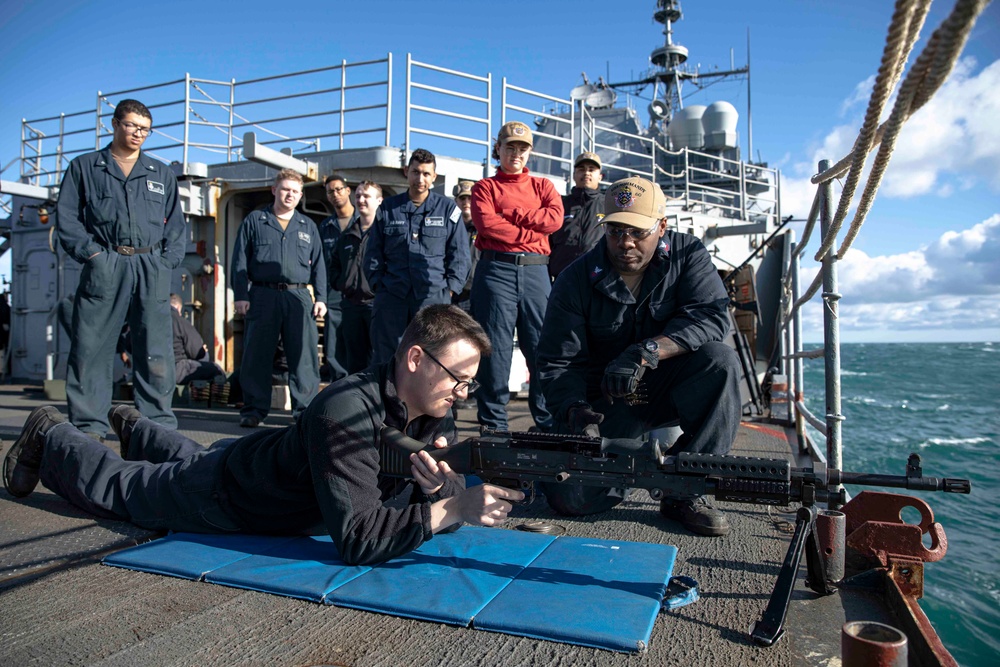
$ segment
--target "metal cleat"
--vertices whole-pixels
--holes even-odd
[[[863,491],[840,510],[847,516],[846,544],[851,556],[851,570],[860,571],[873,566],[883,566],[905,595],[920,598],[923,591],[923,563],[941,560],[947,551],[947,538],[941,524],[934,522],[933,510],[924,501],[910,496],[881,492]],[[920,524],[908,524],[903,521],[901,512],[907,507],[913,507],[921,513]],[[931,548],[925,547],[922,540],[924,533],[931,536]]]

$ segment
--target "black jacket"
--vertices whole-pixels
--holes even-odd
[[[187,359],[196,360],[205,355],[203,339],[197,330],[184,318],[179,314],[175,308],[170,307],[173,331],[173,344],[175,363]]]
[[[330,259],[331,274],[330,279],[331,285],[337,290],[350,302],[357,305],[370,305],[373,301],[374,293],[369,284],[364,271],[364,257],[370,232],[378,217],[366,231],[361,230],[360,217],[356,212],[346,228],[340,235]]]
[[[587,189],[574,186],[569,195],[562,197],[564,210],[564,220],[562,228],[552,234],[549,238],[551,253],[549,264],[549,273],[552,278],[556,278],[569,264],[595,246],[602,239],[603,233],[601,223],[604,213],[604,195],[597,189]]]
[[[580,401],[595,402],[600,396],[600,384],[606,365],[630,345],[662,333],[684,348],[693,351],[708,341],[721,341],[729,330],[728,295],[704,245],[693,236],[667,231],[645,273],[638,299],[634,298],[607,257],[605,243],[600,243],[560,275],[552,289],[536,355],[536,364],[547,405],[560,418],[564,420],[568,406]]]
[[[221,493],[224,504],[244,530],[266,534],[298,534],[323,531],[330,535],[343,561],[349,564],[379,563],[409,552],[431,538],[430,501],[456,494],[462,487],[450,481],[433,499],[425,497],[416,484],[409,505],[402,509],[386,507],[382,502],[407,485],[380,475],[378,444],[383,423],[427,443],[444,434],[452,444],[455,439],[454,424],[449,417],[439,420],[426,416],[415,419],[407,429],[406,406],[397,398],[392,361],[336,381],[319,394],[293,425],[282,429],[266,429],[236,441],[229,447],[222,474]]]

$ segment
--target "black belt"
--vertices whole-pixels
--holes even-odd
[[[549,256],[536,254],[500,252],[491,250],[484,250],[481,254],[481,260],[490,261],[496,261],[518,265],[547,265],[549,262]]]
[[[110,249],[122,255],[129,256],[137,254],[141,254],[150,253],[153,249],[153,247],[143,247],[139,248],[131,246],[121,246],[111,245]]]
[[[254,283],[255,286],[260,286],[281,291],[292,289],[303,288],[307,287],[308,283]]]

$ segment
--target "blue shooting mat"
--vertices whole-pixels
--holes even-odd
[[[320,603],[329,592],[358,577],[372,569],[367,566],[348,566],[340,558],[329,536],[310,537],[300,537],[283,544],[273,552],[253,555],[236,561],[207,573],[204,578],[206,582],[271,593]]]
[[[561,536],[526,568],[474,618],[474,628],[626,652],[643,651],[648,644],[677,557],[677,549],[673,546]]]
[[[102,562],[107,565],[200,581],[206,573],[256,554],[264,554],[298,538],[295,537],[280,537],[233,534],[212,534],[172,533],[166,537],[106,556]]]
[[[648,642],[676,560],[677,549],[672,546],[548,535],[501,529],[464,527],[456,532],[438,535],[410,553],[374,567],[348,566],[339,559],[329,537],[275,537],[234,534],[214,535],[179,533],[107,556],[103,562],[108,565],[266,592],[404,617],[625,652],[642,651]]]
[[[410,553],[374,567],[371,571],[337,589],[327,596],[324,603],[467,627],[480,611],[557,538],[546,535],[478,527],[463,527],[460,531],[436,536]]]

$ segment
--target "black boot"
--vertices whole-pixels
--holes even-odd
[[[120,454],[123,459],[128,459],[128,454],[131,434],[135,424],[138,420],[142,418],[142,414],[131,405],[123,404],[112,407],[108,414],[108,419],[112,429],[118,437]]]
[[[3,464],[3,477],[5,487],[10,494],[16,497],[25,497],[35,489],[39,480],[39,471],[44,445],[44,435],[53,426],[67,421],[65,417],[53,406],[43,406],[32,411],[26,421],[21,433],[6,454]]]
[[[660,512],[664,517],[679,521],[685,528],[694,533],[707,536],[723,536],[729,533],[730,527],[724,514],[715,507],[710,496],[698,496],[693,498],[665,498],[660,501]]]

